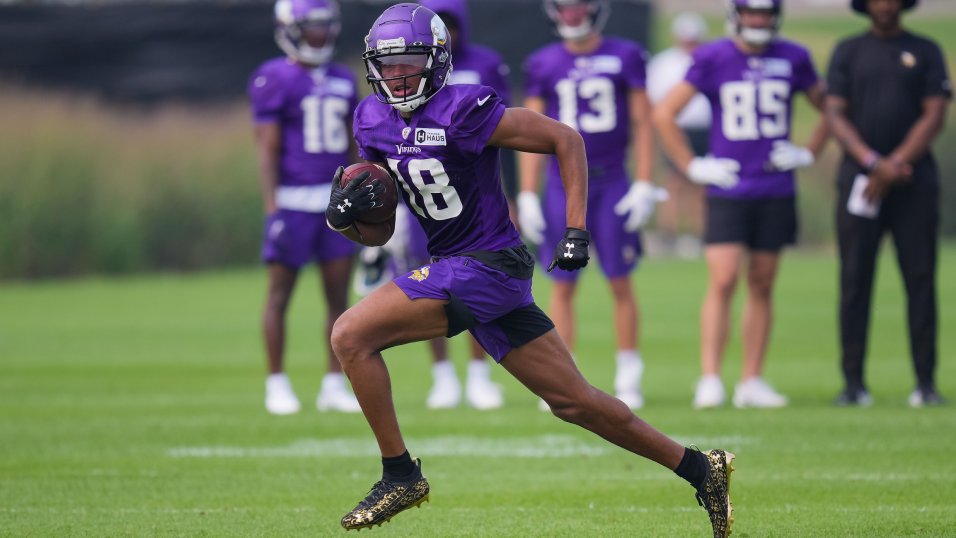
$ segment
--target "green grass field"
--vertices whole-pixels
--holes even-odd
[[[365,493],[381,471],[374,443],[362,416],[319,413],[310,405],[296,417],[268,417],[262,406],[263,362],[257,322],[266,279],[263,270],[241,270],[215,273],[1,285],[0,300],[0,536],[343,536],[337,520]],[[739,537],[956,536],[956,467],[951,448],[956,439],[954,406],[913,411],[904,402],[912,387],[899,276],[887,248],[882,261],[874,316],[868,380],[877,404],[868,409],[835,409],[829,403],[840,387],[836,340],[836,263],[830,251],[788,253],[779,281],[777,319],[766,375],[793,400],[789,409],[693,412],[689,405],[697,371],[697,310],[706,277],[702,262],[651,259],[635,277],[642,302],[647,406],[641,415],[670,435],[705,449],[720,445],[739,454],[733,489]],[[498,369],[494,376],[506,386],[507,406],[498,412],[424,410],[430,377],[425,346],[418,344],[387,352],[397,404],[411,452],[422,459],[433,489],[431,502],[374,531],[375,536],[709,536],[707,516],[695,503],[692,490],[671,473],[536,410],[536,399]],[[311,272],[299,291],[291,312],[290,375],[304,403],[313,399],[323,370],[317,285]],[[588,377],[601,388],[611,386],[613,354],[607,293],[591,268],[581,290],[579,362]],[[948,245],[940,264],[940,389],[955,398],[956,245]],[[739,370],[739,342],[735,337],[723,377],[732,385]],[[455,360],[464,363],[464,342],[455,341]],[[540,278],[537,296],[546,304],[547,283]]]

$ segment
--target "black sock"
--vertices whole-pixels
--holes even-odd
[[[707,459],[701,452],[686,447],[680,464],[674,471],[677,475],[689,482],[695,489],[700,489],[706,480],[708,475],[709,465]]]
[[[407,450],[403,454],[393,457],[382,457],[383,471],[383,479],[393,481],[399,481],[410,476],[416,471],[416,465],[412,460]]]

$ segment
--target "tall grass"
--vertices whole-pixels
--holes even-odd
[[[0,93],[0,114],[10,128],[0,131],[0,277],[28,278],[89,273],[120,273],[150,269],[187,269],[255,262],[260,236],[261,211],[248,115],[243,103],[214,108],[169,107],[151,110],[126,110],[71,96],[7,91]]]

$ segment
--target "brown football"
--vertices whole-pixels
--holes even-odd
[[[398,201],[397,185],[390,172],[378,164],[368,163],[357,163],[347,167],[341,176],[340,185],[344,186],[358,175],[366,171],[370,173],[369,177],[360,184],[364,186],[378,179],[384,187],[380,200],[381,205],[367,211],[359,217],[359,221],[368,224],[376,224],[390,220],[395,213]]]
[[[394,217],[379,223],[368,223],[358,220],[353,223],[360,236],[360,243],[367,246],[382,246],[390,239],[394,231]]]

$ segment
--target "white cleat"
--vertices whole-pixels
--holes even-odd
[[[724,404],[726,397],[725,391],[721,379],[716,375],[709,375],[702,378],[697,385],[693,402],[694,409],[703,409],[719,407]]]
[[[266,388],[265,405],[268,412],[274,415],[288,415],[298,413],[301,409],[301,404],[292,389],[288,377],[284,374],[273,374],[267,377],[266,384]]]
[[[361,407],[355,396],[349,392],[344,388],[336,389],[323,389],[316,398],[316,408],[321,412],[332,411],[347,413],[356,413],[361,412]]]
[[[545,400],[541,399],[539,399],[538,406],[537,406],[539,411],[546,412],[551,412],[551,409],[549,405]]]
[[[734,406],[738,408],[744,408],[748,407],[759,408],[777,408],[786,406],[788,402],[788,398],[777,392],[760,377],[755,377],[741,382],[736,387],[734,392],[733,401]]]
[[[644,399],[642,393],[638,390],[625,391],[617,392],[616,397],[627,405],[631,409],[641,409],[644,405]]]
[[[638,356],[624,358],[618,357],[614,384],[617,398],[622,401],[632,409],[639,409],[643,407],[644,403],[644,399],[640,387],[644,369],[644,363]]]
[[[448,409],[457,407],[461,400],[461,388],[459,382],[454,378],[449,378],[435,383],[430,391],[426,401],[426,405],[428,409]]]
[[[478,410],[490,410],[500,408],[504,405],[504,399],[500,385],[492,382],[490,378],[490,369],[488,364],[483,358],[481,361],[469,360],[468,371],[468,377],[466,383],[466,398],[469,405]]]

